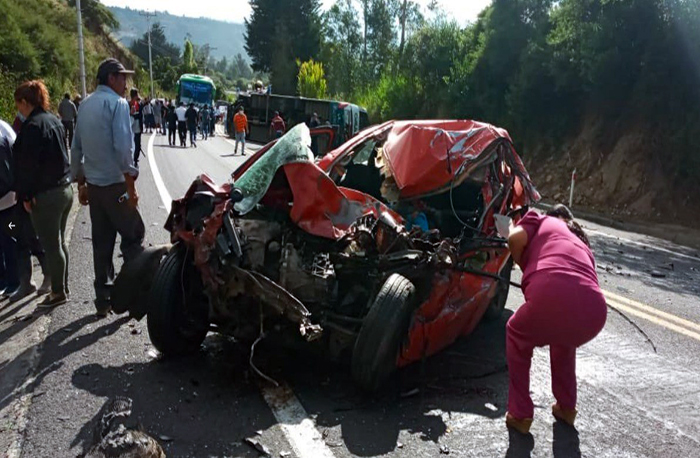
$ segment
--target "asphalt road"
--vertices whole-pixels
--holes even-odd
[[[8,360],[0,356],[2,374],[15,374],[28,365],[24,391],[0,385],[0,410],[11,405],[29,408],[17,430],[24,431],[21,457],[75,457],[89,444],[97,412],[107,398],[124,394],[134,399],[133,418],[162,443],[169,457],[256,457],[260,454],[242,439],[253,436],[276,456],[297,456],[298,443],[311,442],[305,458],[320,456],[347,457],[430,457],[441,456],[478,457],[700,457],[700,260],[695,252],[662,241],[587,224],[599,266],[600,282],[612,304],[643,328],[658,348],[656,354],[643,336],[615,312],[610,312],[604,332],[578,351],[579,411],[577,430],[555,423],[548,410],[552,402],[547,351],[536,350],[532,370],[532,393],[537,407],[531,437],[508,433],[503,422],[508,383],[504,355],[504,323],[523,300],[520,290],[511,289],[506,312],[500,321],[480,325],[474,333],[433,358],[399,372],[386,391],[368,398],[351,384],[348,368],[290,350],[262,347],[256,360],[260,368],[293,391],[295,412],[282,411],[270,397],[276,393],[249,371],[247,349],[210,333],[200,353],[183,361],[160,360],[149,343],[145,321],[131,322],[119,315],[100,320],[93,317],[90,224],[86,209],[80,209],[71,237],[71,303],[53,311],[48,318],[31,314],[31,303],[12,308],[6,302],[0,303],[0,346],[35,322],[43,326],[44,343]],[[203,172],[222,182],[244,158],[232,156],[233,145],[221,137],[199,142],[197,149],[168,148],[165,136],[155,136],[149,158],[143,160],[138,184],[148,243],[157,244],[169,241],[162,226],[167,215],[151,166],[155,160],[164,190],[172,197],[182,196],[194,177]],[[14,428],[0,426],[0,434],[10,434]]]

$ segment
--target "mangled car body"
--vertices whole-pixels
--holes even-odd
[[[263,148],[233,173],[233,183],[218,185],[201,175],[182,199],[175,201],[166,224],[174,246],[156,268],[147,305],[149,336],[161,353],[180,354],[197,348],[212,327],[243,342],[253,342],[271,333],[291,335],[323,347],[334,357],[349,356],[356,383],[367,389],[377,389],[396,368],[432,355],[473,330],[482,317],[499,317],[508,294],[508,280],[512,264],[504,242],[495,233],[493,213],[513,214],[540,199],[506,131],[475,121],[392,121],[365,130],[315,163],[309,148],[312,139],[304,124],[296,127],[278,141]],[[406,228],[418,215],[426,223]]]

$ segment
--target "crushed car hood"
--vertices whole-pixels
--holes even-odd
[[[361,132],[354,138],[324,157],[318,165],[325,170],[330,170],[334,164],[348,152],[369,139],[374,139],[383,143],[383,159],[398,188],[402,200],[441,192],[449,187],[454,181],[459,182],[467,177],[476,169],[495,160],[498,153],[493,146],[500,141],[507,141],[509,153],[504,159],[514,172],[516,179],[516,189],[521,192],[518,205],[529,205],[539,200],[540,197],[514,148],[510,137],[507,131],[489,124],[470,120],[426,120],[422,121],[389,121]]]
[[[292,196],[289,214],[292,221],[303,230],[313,235],[336,240],[344,236],[355,221],[364,216],[371,214],[378,218],[384,213],[388,213],[393,220],[400,221],[401,217],[382,203],[367,194],[354,190],[337,186],[319,166],[314,163],[314,157],[310,149],[311,141],[308,127],[302,123],[292,129],[276,143],[235,182],[235,187],[241,190],[244,196],[243,200],[235,204],[235,209],[243,215],[249,212],[268,195],[277,171],[281,168],[285,173]]]

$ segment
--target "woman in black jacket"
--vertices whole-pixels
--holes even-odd
[[[38,306],[42,308],[50,308],[65,303],[67,299],[68,250],[65,241],[65,232],[67,221],[73,201],[73,190],[70,183],[70,170],[68,154],[64,139],[64,129],[59,119],[49,112],[49,98],[47,89],[42,81],[27,81],[17,88],[14,95],[15,102],[18,112],[26,118],[13,147],[15,186],[18,200],[30,214],[34,228],[45,251],[51,279],[51,292]]]

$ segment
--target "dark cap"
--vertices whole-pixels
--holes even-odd
[[[111,74],[117,73],[124,74],[134,74],[134,71],[128,70],[116,59],[112,58],[108,58],[101,62],[98,69],[97,76],[97,80],[104,80]]]

